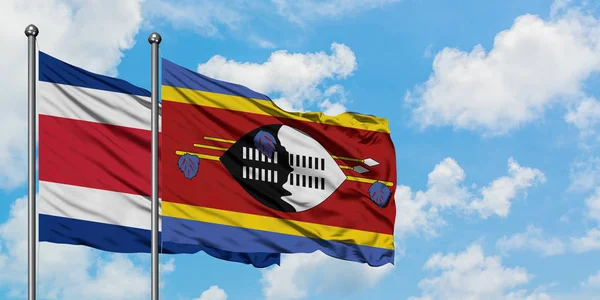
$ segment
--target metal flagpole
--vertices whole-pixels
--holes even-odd
[[[151,216],[151,230],[152,234],[151,243],[151,282],[152,286],[151,293],[151,300],[159,300],[159,261],[158,257],[159,217],[158,209],[159,205],[158,194],[158,135],[159,132],[158,123],[159,114],[158,109],[158,83],[159,45],[162,39],[158,33],[151,33],[148,40],[151,45],[151,124],[152,140],[151,144],[152,166],[152,190],[151,197],[152,201]]]
[[[36,39],[39,32],[38,28],[32,24],[25,28],[25,34],[28,39],[28,300],[36,300],[36,247],[37,240],[36,231],[37,227],[36,212],[36,133],[37,126],[36,121]]]

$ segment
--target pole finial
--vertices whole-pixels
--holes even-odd
[[[35,25],[31,24],[27,26],[24,32],[27,37],[32,36],[37,37],[38,33],[39,35],[39,31],[38,29]]]
[[[148,40],[150,44],[160,44],[162,40],[162,39],[159,33],[154,32],[150,34]]]

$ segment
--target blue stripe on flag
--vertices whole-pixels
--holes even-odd
[[[101,250],[120,253],[150,253],[151,245],[151,232],[148,230],[81,220],[47,215],[39,213],[39,241],[55,243],[87,246]],[[226,251],[210,247],[206,247],[195,244],[183,244],[168,242],[163,242],[159,252],[166,254],[190,254],[202,251],[218,259],[254,265],[255,267],[262,268],[280,263],[280,255],[276,253],[242,253]],[[159,246],[162,238],[159,234]]]
[[[90,72],[76,66],[69,64],[40,51],[39,54],[39,79],[40,81],[81,87],[135,95],[151,97],[151,93],[147,90],[133,85],[127,81]]]
[[[215,79],[203,75],[180,66],[164,58],[162,60],[162,85],[189,89],[209,92],[262,100],[271,100],[268,96],[254,91],[244,86]]]
[[[250,229],[239,227],[209,223],[162,216],[163,227],[169,230],[168,236],[169,242],[199,245],[197,244],[209,245],[216,248],[240,251],[256,252],[275,251],[282,253],[311,253],[319,250],[328,255],[339,259],[365,263],[375,267],[384,265],[388,263],[394,264],[394,250],[366,246],[311,238]],[[273,241],[268,244],[264,241]]]

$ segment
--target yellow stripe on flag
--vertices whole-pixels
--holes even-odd
[[[166,101],[203,106],[264,115],[325,124],[378,132],[390,133],[387,119],[374,116],[352,113],[343,113],[336,116],[327,116],[319,112],[312,112],[304,113],[288,112],[281,109],[273,102],[268,100],[261,100],[229,95],[168,86],[162,85],[162,100]]]
[[[291,235],[346,243],[394,250],[394,244],[393,235],[365,231],[292,220],[283,219],[217,209],[196,206],[162,201],[162,215],[166,217],[170,217],[202,222],[231,226]]]

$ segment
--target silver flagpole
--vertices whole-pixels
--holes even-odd
[[[36,39],[39,32],[38,28],[32,24],[25,28],[25,34],[28,39],[28,300],[36,300],[36,247],[37,241],[36,230],[37,228],[36,211],[36,131],[37,127],[36,120]]]
[[[159,88],[158,81],[159,45],[162,39],[158,33],[151,33],[148,40],[151,45],[151,101],[151,124],[152,140],[151,144],[152,166],[152,189],[151,230],[152,234],[151,243],[151,281],[152,287],[151,292],[152,300],[159,300],[159,260],[158,255],[159,219],[158,180],[158,135],[159,131],[158,122],[159,115],[158,108],[158,92]]]

